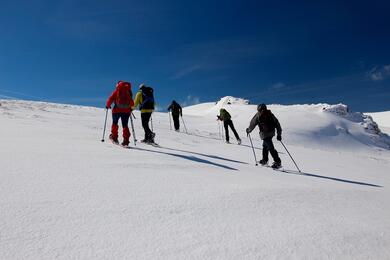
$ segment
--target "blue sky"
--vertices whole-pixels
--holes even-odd
[[[145,83],[155,88],[155,93],[159,106],[164,107],[173,99],[188,105],[199,102],[214,101],[223,96],[230,95],[248,98],[253,103],[275,103],[286,104],[326,102],[331,103],[344,102],[356,111],[381,111],[390,109],[390,1],[293,1],[194,1],[177,0],[157,1],[72,1],[39,0],[21,1],[0,0],[0,97],[8,97],[97,106],[104,107],[105,100],[118,80],[129,80],[137,90],[139,83]]]

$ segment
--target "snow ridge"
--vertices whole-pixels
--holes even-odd
[[[350,112],[348,106],[342,103],[334,105],[325,105],[322,111],[334,114],[345,119],[358,124],[362,126],[372,141],[374,143],[378,146],[383,148],[390,149],[390,137],[386,134],[382,133],[378,125],[371,116],[358,112]],[[348,129],[343,129],[348,133],[349,133]]]

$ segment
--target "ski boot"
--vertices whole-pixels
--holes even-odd
[[[262,159],[258,162],[263,166],[264,166],[268,164],[268,160]]]
[[[118,144],[119,144],[118,138],[113,136],[114,135],[110,134],[109,138],[113,143]]]
[[[129,146],[129,141],[127,140],[128,141],[124,140],[121,144],[123,146]]]
[[[278,169],[281,168],[281,162],[274,162],[271,167],[274,169]]]

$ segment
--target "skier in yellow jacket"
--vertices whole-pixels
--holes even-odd
[[[145,84],[141,84],[137,93],[135,97],[133,109],[139,106],[141,113],[142,126],[144,130],[145,134],[145,138],[140,142],[150,143],[154,143],[154,141],[155,133],[152,132],[149,127],[149,122],[151,118],[152,113],[154,112],[155,104],[154,99],[153,90],[151,87],[147,87]]]

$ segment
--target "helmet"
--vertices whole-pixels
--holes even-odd
[[[139,89],[141,89],[147,86],[143,83],[139,85]]]

